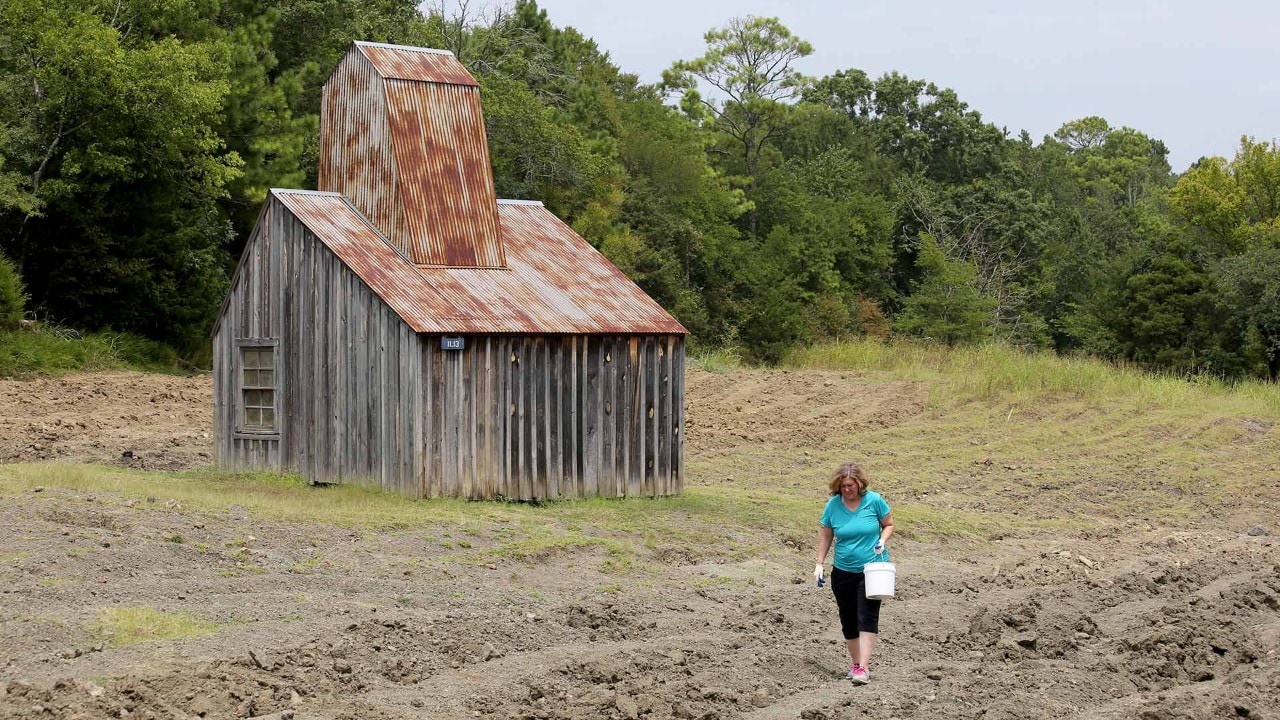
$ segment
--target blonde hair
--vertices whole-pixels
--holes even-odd
[[[854,479],[859,486],[859,496],[865,495],[869,484],[869,479],[864,469],[855,462],[848,462],[838,467],[833,473],[828,486],[831,495],[839,495],[841,491],[841,486],[846,479]]]

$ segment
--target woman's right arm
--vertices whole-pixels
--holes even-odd
[[[824,525],[820,527],[818,538],[816,564],[820,565],[824,564],[827,555],[831,547],[834,536],[834,532],[832,528]]]

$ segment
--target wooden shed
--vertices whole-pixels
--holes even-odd
[[[680,492],[683,476],[685,329],[574,231],[536,201],[496,199],[477,84],[450,52],[355,42],[324,87],[319,191],[272,190],[248,242],[217,322],[213,340],[216,457],[224,468],[297,471],[317,482],[364,482],[415,497],[450,496],[531,500],[560,497],[659,495]]]

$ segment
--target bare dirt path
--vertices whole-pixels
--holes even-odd
[[[375,532],[261,519],[235,510],[214,516],[166,506],[163,494],[136,505],[111,496],[52,489],[0,496],[0,718],[505,718],[729,718],[831,720],[838,718],[1279,718],[1280,683],[1280,542],[1234,530],[1229,523],[1122,524],[1085,533],[1052,531],[996,540],[900,541],[900,598],[886,605],[872,685],[856,688],[841,680],[844,658],[830,595],[805,583],[813,549],[759,531],[725,528],[723,544],[691,558],[659,546],[646,551],[646,572],[621,578],[602,569],[599,548],[578,548],[491,566],[453,563],[428,528]],[[0,452],[8,462],[51,458],[155,468],[190,468],[208,464],[208,379],[114,373],[0,385]],[[738,447],[792,444],[788,456],[817,451],[843,427],[905,423],[925,410],[925,391],[911,383],[870,384],[850,374],[774,372],[690,375],[690,455],[695,464]],[[100,608],[133,606],[188,613],[221,624],[217,633],[186,640],[101,648],[91,632]],[[732,549],[743,541],[771,549],[744,561]],[[824,468],[803,469],[807,482],[820,483]],[[1242,513],[1257,499],[1238,498]]]

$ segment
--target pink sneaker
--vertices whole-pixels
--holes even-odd
[[[868,669],[855,664],[850,670],[849,677],[853,684],[864,685],[869,683],[870,679],[870,674]]]

